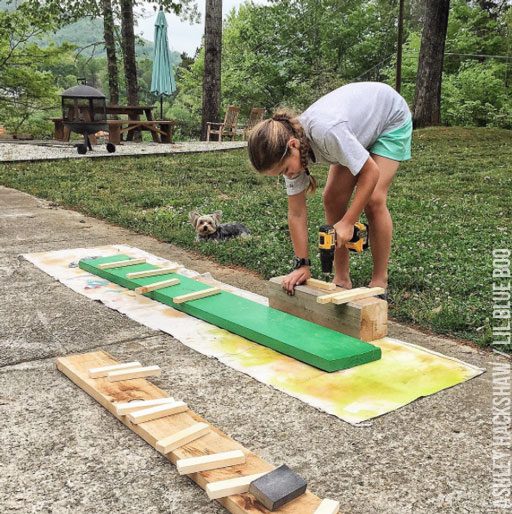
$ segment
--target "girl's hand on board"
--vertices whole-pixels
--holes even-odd
[[[294,295],[294,290],[295,286],[305,283],[310,277],[311,279],[311,274],[309,266],[303,266],[298,269],[293,271],[289,274],[284,277],[282,281],[282,288],[286,291],[288,295]]]
[[[348,242],[352,239],[354,232],[354,225],[347,223],[341,220],[333,226],[336,231],[336,247],[339,248],[344,246]]]

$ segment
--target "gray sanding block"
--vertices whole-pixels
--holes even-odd
[[[266,474],[250,483],[249,491],[257,500],[269,510],[273,511],[301,495],[306,491],[307,484],[305,480],[293,471],[286,465],[282,465],[271,472]]]

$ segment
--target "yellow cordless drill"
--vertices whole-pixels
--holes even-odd
[[[319,248],[322,271],[324,275],[328,275],[332,273],[334,256],[336,245],[336,232],[333,226],[329,225],[322,225],[319,230]],[[344,245],[351,251],[353,251],[360,253],[367,249],[369,245],[368,240],[368,225],[364,223],[358,222],[354,224],[354,233],[352,239]]]

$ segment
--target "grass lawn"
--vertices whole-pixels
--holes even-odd
[[[401,167],[391,190],[389,204],[395,224],[395,230],[390,268],[391,314],[396,319],[415,323],[438,333],[454,335],[487,345],[491,342],[492,310],[492,248],[512,248],[511,232],[512,184],[512,131],[492,129],[432,128],[414,132],[413,159]],[[262,177],[250,170],[245,150],[218,153],[95,160],[89,159],[0,165],[0,184],[18,189],[183,247],[196,250],[222,263],[242,266],[258,271],[265,278],[289,272],[293,253],[286,221],[287,201],[283,185],[276,178]],[[243,221],[252,231],[254,237],[221,243],[196,243],[187,215],[192,208],[206,214],[220,208],[224,213],[224,221]],[[321,276],[316,247],[317,230],[324,220],[320,190],[309,201],[309,215],[311,255],[314,260],[313,276]],[[371,271],[371,255],[367,252],[361,256],[353,255],[351,264],[354,287],[367,285]],[[327,166],[312,167],[321,189],[325,183]]]

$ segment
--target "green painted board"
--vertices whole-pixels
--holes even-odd
[[[126,275],[131,272],[150,270],[157,267],[148,263],[105,270],[99,270],[98,265],[102,263],[130,259],[125,254],[93,259],[82,259],[79,264],[80,268],[122,286],[132,290],[138,287],[173,278],[179,278],[180,284],[145,293],[148,297],[210,323],[328,372],[338,371],[377,360],[381,358],[381,350],[376,346],[286,313],[260,304],[225,291],[215,295],[174,305],[172,297],[210,288],[210,286],[176,273],[137,279],[127,279]]]

